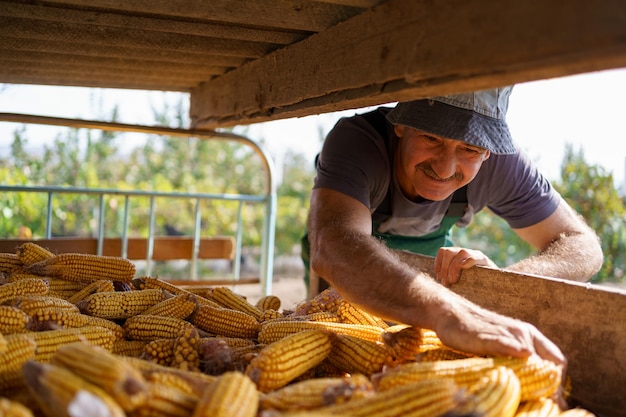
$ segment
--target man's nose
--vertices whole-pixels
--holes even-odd
[[[455,154],[453,149],[447,147],[439,150],[439,151],[431,163],[432,168],[440,178],[445,179],[449,178],[456,174],[456,169],[457,163]]]

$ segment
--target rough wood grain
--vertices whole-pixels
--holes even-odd
[[[600,8],[586,0],[571,0],[565,8],[560,0],[504,0],[496,2],[481,0],[451,0],[428,2],[391,0],[293,45],[286,47],[203,84],[192,91],[191,114],[194,126],[207,128],[353,108],[447,93],[471,90],[622,66],[626,66],[626,3],[620,0],[606,0]]]
[[[509,272],[479,267],[464,271],[460,282],[452,286],[451,290],[488,309],[532,323],[560,347],[568,359],[568,373],[572,381],[572,401],[598,414],[613,417],[626,416],[626,396],[623,391],[626,386],[626,292],[595,285]],[[410,265],[425,266],[430,258],[404,252],[402,259]]]

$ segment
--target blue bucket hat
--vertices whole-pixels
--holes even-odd
[[[510,95],[513,86],[431,98],[400,103],[386,115],[390,123],[404,125],[445,138],[459,140],[486,149],[495,154],[513,154],[517,152],[505,119]]]

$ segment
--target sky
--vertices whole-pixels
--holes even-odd
[[[617,187],[624,187],[626,164],[626,109],[623,103],[626,96],[626,69],[618,69],[519,84],[515,86],[511,95],[507,119],[513,138],[531,157],[550,180],[558,180],[566,144],[571,144],[575,151],[582,150],[587,163],[603,167],[606,173],[612,173]],[[181,100],[187,106],[188,96],[182,93],[69,87],[0,84],[0,112],[32,114],[36,115],[95,120],[109,113],[116,104],[120,110],[119,122],[144,125],[154,125],[153,110],[176,106]],[[303,154],[311,161],[320,149],[323,137],[340,117],[353,114],[363,110],[356,109],[340,112],[254,124],[236,130],[257,141],[263,140],[278,169],[287,150]],[[33,147],[53,141],[60,128],[34,125],[27,125],[26,136]],[[0,122],[0,155],[5,155],[11,144],[14,132],[21,124]]]

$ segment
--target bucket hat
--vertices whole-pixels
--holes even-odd
[[[394,124],[404,125],[445,138],[463,141],[476,146],[484,148],[495,154],[511,154],[516,153],[516,148],[513,142],[506,120],[509,98],[513,86],[445,96],[441,96],[418,100],[398,103],[387,115],[387,119]]]

